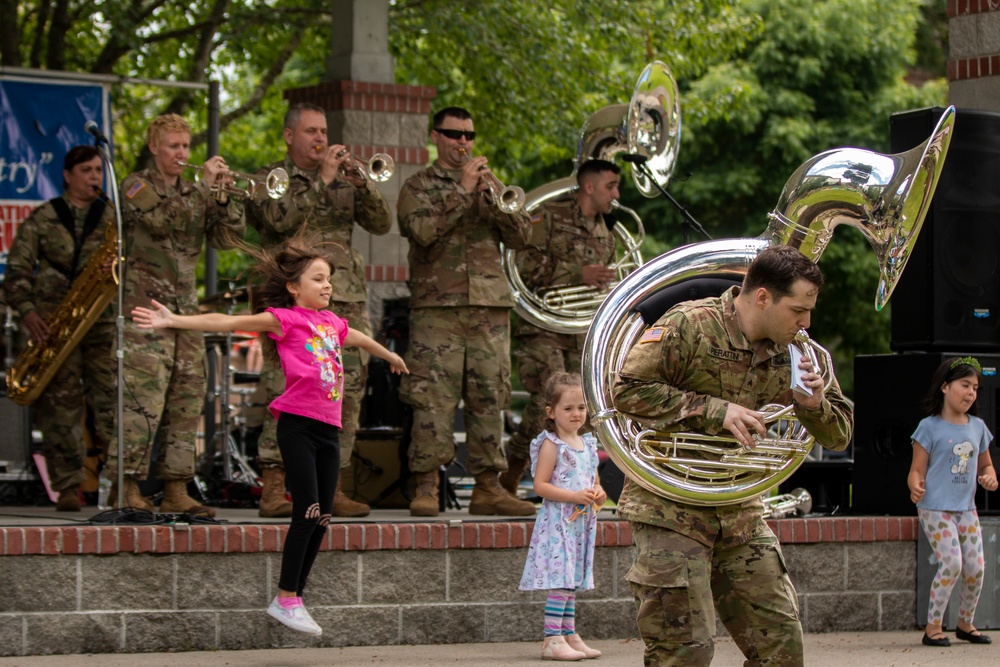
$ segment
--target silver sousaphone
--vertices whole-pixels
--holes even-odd
[[[706,241],[671,250],[630,273],[605,300],[596,313],[585,343],[582,370],[585,396],[595,433],[616,464],[630,479],[652,493],[691,505],[721,505],[741,503],[778,485],[796,470],[812,447],[813,439],[794,418],[793,406],[764,406],[761,411],[775,416],[770,430],[783,435],[767,437],[752,450],[745,450],[734,438],[693,433],[665,433],[650,431],[614,410],[610,390],[629,350],[636,344],[647,325],[636,309],[648,296],[693,278],[721,278],[741,281],[752,259],[767,245],[792,245],[814,261],[818,261],[838,225],[850,225],[865,234],[880,264],[880,276],[875,298],[876,310],[884,307],[904,269],[930,205],[953,133],[955,109],[949,106],[924,144],[904,153],[886,155],[858,148],[837,148],[807,159],[789,178],[761,237]]]
[[[657,184],[666,189],[676,160],[680,141],[681,120],[678,88],[670,70],[662,62],[653,62],[646,66],[639,78],[629,104],[617,104],[603,107],[590,116],[580,132],[573,175],[546,184],[528,192],[524,209],[529,215],[543,205],[572,198],[577,190],[576,169],[589,158],[611,161],[620,153],[632,153],[645,157]],[[515,309],[523,319],[543,329],[559,333],[577,334],[586,332],[598,307],[618,282],[643,263],[641,248],[645,235],[641,219],[635,211],[615,201],[611,205],[615,214],[626,214],[635,224],[635,234],[619,220],[612,229],[618,247],[616,261],[608,267],[618,273],[618,279],[604,289],[584,285],[559,285],[537,292],[526,285],[518,272],[516,250],[503,248],[503,267],[515,301]],[[653,182],[634,168],[632,174],[637,189],[649,198],[658,193]]]

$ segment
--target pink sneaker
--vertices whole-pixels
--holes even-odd
[[[268,614],[291,629],[318,637],[322,634],[322,629],[311,617],[303,605],[300,598],[284,598],[284,600],[296,600],[292,606],[285,606],[277,596],[266,610]]]

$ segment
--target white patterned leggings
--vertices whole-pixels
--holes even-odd
[[[971,625],[983,584],[984,568],[984,554],[979,516],[975,509],[955,512],[918,509],[919,521],[938,563],[938,567],[930,589],[928,624],[939,625],[943,623],[945,611],[954,587],[960,580],[959,619]]]

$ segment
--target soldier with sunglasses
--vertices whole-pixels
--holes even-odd
[[[518,516],[534,515],[535,507],[499,487],[498,474],[507,468],[501,445],[503,411],[510,402],[510,310],[514,304],[501,264],[500,243],[519,250],[530,239],[531,223],[525,212],[503,213],[492,200],[484,175],[489,174],[486,157],[471,155],[476,133],[468,110],[451,106],[436,113],[431,138],[437,148],[438,160],[403,183],[398,206],[400,233],[409,240],[410,335],[406,361],[411,373],[402,378],[400,396],[414,410],[408,463],[418,482],[410,510],[412,516],[436,516],[439,510],[437,470],[454,459],[454,410],[463,399],[469,468],[475,479],[469,510],[471,514]]]

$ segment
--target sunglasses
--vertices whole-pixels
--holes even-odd
[[[451,129],[435,128],[435,131],[452,140],[458,140],[464,136],[467,141],[474,141],[476,135],[476,131],[466,131]]]

